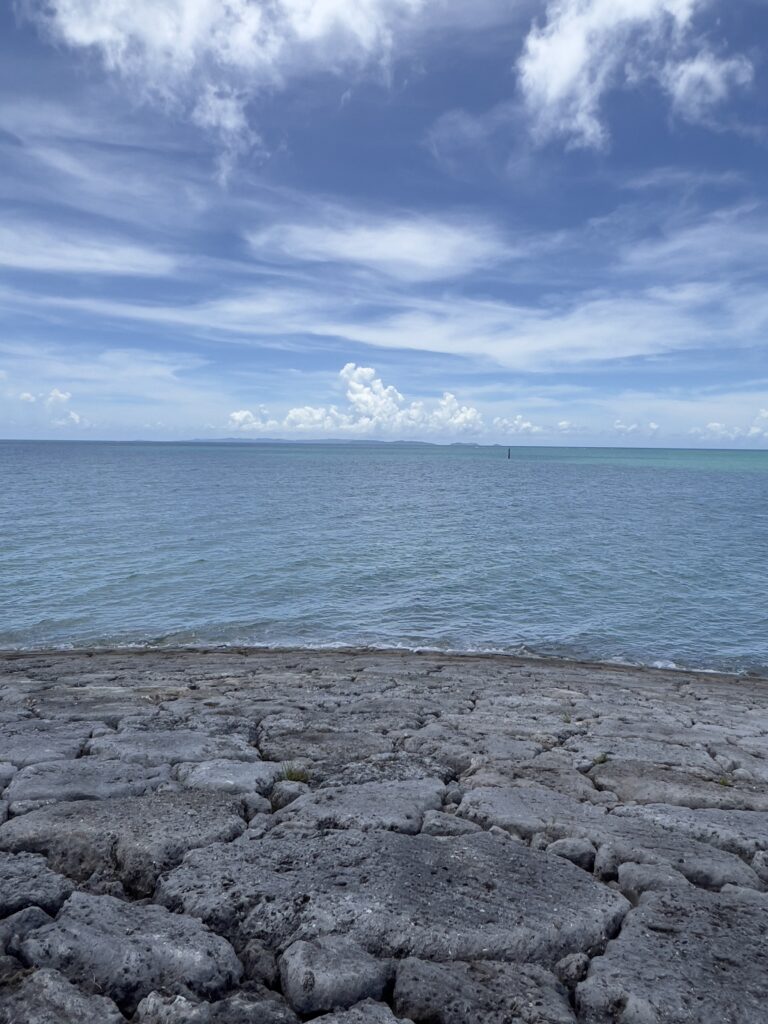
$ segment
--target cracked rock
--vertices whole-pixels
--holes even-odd
[[[72,881],[49,869],[44,857],[30,853],[22,852],[17,854],[9,853],[0,853],[0,917],[5,917],[25,908],[35,906],[51,914],[55,914],[74,889]]]
[[[393,999],[395,1013],[419,1021],[428,1021],[432,1024],[472,1024],[481,1020],[485,1024],[577,1024],[566,990],[551,973],[535,965],[513,965],[489,962],[438,964],[408,957],[398,964]]]
[[[67,1024],[72,1021],[81,1024],[125,1024],[125,1019],[112,1000],[101,995],[91,995],[82,992],[56,970],[43,969],[30,974],[21,974],[6,987],[0,989],[0,1024]]]
[[[609,943],[604,955],[593,959],[587,979],[577,989],[577,1006],[582,1024],[615,1024],[617,1008],[625,1008],[618,1020],[654,1024],[717,1024],[728,1021],[750,1023],[765,1020],[765,980],[768,969],[768,916],[764,906],[753,904],[727,893],[713,894],[692,888],[645,895],[639,906],[628,915],[618,938]]]
[[[11,803],[11,814],[18,814],[52,802],[142,795],[169,781],[170,773],[167,766],[144,769],[138,766],[89,758],[81,758],[71,761],[57,761],[29,766],[20,770],[13,779],[6,793],[6,799]]]
[[[353,941],[343,936],[329,936],[312,941],[298,941],[289,946],[280,958],[279,967],[283,993],[296,1011],[304,1015],[337,1009],[346,1009],[366,999],[381,1000],[392,970],[388,961],[377,960]]]
[[[315,828],[329,829],[390,830],[413,834],[420,832],[424,812],[441,808],[445,785],[438,779],[417,779],[391,782],[375,782],[339,787],[328,787],[299,796],[275,816],[278,821],[297,821]]]
[[[57,969],[83,988],[95,987],[108,995],[122,1008],[132,1012],[142,997],[159,988],[183,995],[193,993],[208,998],[216,996],[241,978],[242,968],[230,944],[193,918],[173,914],[158,906],[129,904],[111,897],[74,893],[65,904],[56,920],[28,934],[19,944],[19,955],[27,965]]]
[[[65,802],[48,806],[9,821],[0,830],[0,850],[13,851],[29,850],[44,854],[53,867],[78,880],[84,880],[95,872],[111,870],[127,888],[141,895],[150,895],[159,874],[178,863],[188,850],[220,841],[228,841],[243,833],[245,826],[236,799],[199,792],[182,792],[108,800]]]

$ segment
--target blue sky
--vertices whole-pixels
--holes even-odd
[[[0,310],[0,436],[29,438],[364,437],[515,443],[768,447],[768,68],[768,1],[754,0],[348,0],[19,0],[0,9]]]

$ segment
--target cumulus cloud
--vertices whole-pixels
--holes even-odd
[[[739,440],[758,441],[768,440],[768,409],[764,408],[758,411],[750,425],[744,426],[731,425],[717,421],[708,422],[705,427],[695,427],[690,430],[690,434],[702,440],[723,441],[735,441]]]
[[[285,258],[311,261],[347,263],[372,269],[401,280],[417,282],[463,275],[511,254],[496,230],[486,224],[454,223],[423,216],[362,220],[337,209],[333,216],[333,223],[280,225],[250,235],[248,240],[254,253],[266,258]]]
[[[514,418],[496,417],[493,421],[493,425],[497,430],[505,433],[518,434],[533,434],[540,433],[543,428],[524,418],[521,414],[517,414]]]
[[[426,0],[241,0],[67,0],[22,0],[23,8],[55,42],[95,54],[107,70],[125,79],[144,99],[179,108],[200,125],[218,134],[227,149],[238,148],[252,141],[245,111],[249,100],[260,93],[280,89],[290,81],[320,71],[339,74],[373,69],[378,75],[389,60],[396,34],[411,23],[426,5]]]
[[[88,425],[88,422],[78,413],[73,410],[69,410],[65,416],[56,420],[52,421],[54,426],[61,427],[84,427]]]
[[[373,368],[347,363],[338,374],[345,387],[346,407],[308,405],[291,408],[281,422],[271,418],[267,409],[261,405],[255,412],[245,409],[231,413],[228,421],[230,428],[245,432],[261,432],[278,429],[299,434],[327,434],[332,433],[372,435],[416,436],[427,434],[473,434],[482,431],[484,426],[482,416],[476,408],[462,404],[448,391],[436,402],[429,404],[417,401],[408,402],[395,386],[384,383]]]
[[[36,396],[29,392],[22,392],[19,396],[19,400],[28,403],[36,403]]]
[[[59,404],[66,404],[72,397],[70,392],[61,391],[58,387],[54,387],[48,394],[45,399],[45,404],[50,407]]]
[[[634,84],[648,77],[656,79],[670,94],[675,110],[689,119],[700,120],[705,109],[725,98],[732,87],[746,85],[751,79],[751,64],[742,56],[721,60],[700,44],[693,34],[693,18],[708,0],[550,0],[544,23],[534,25],[529,34],[518,67],[523,96],[537,136],[542,140],[562,135],[574,146],[601,148],[608,143],[608,131],[604,123],[601,108],[604,96],[610,89]]]

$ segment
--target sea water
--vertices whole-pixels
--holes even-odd
[[[499,447],[308,444],[6,442],[0,443],[0,648],[46,648],[64,646],[175,645],[360,646],[506,651],[735,671],[768,670],[768,452],[550,448]]]

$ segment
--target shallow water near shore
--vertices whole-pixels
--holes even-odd
[[[145,645],[363,646],[511,651],[743,672],[768,669],[768,452],[523,448],[474,447],[1,442],[0,455],[0,648]]]

